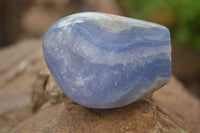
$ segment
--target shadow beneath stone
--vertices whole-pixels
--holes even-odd
[[[143,108],[149,104],[149,102],[143,99],[139,99],[141,100],[138,100],[128,105],[122,107],[110,109],[95,109],[84,107],[82,106],[83,109],[89,113],[91,113],[93,115],[101,116],[106,115],[110,115],[108,114],[119,112],[124,113],[122,112],[126,113],[127,111],[134,110],[141,110],[141,108],[143,112],[145,112],[144,108],[143,110],[142,108]],[[79,106],[81,106],[80,104]]]

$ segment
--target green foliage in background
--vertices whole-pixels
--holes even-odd
[[[155,22],[166,26],[170,29],[173,42],[177,44],[184,44],[200,50],[200,0],[117,0],[118,4],[119,3],[126,14],[127,15],[131,17]]]

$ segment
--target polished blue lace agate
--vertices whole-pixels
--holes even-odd
[[[84,106],[92,108],[114,108],[123,106],[129,104],[143,96],[160,88],[169,82],[171,75],[171,44],[169,31],[166,27],[153,23],[125,17],[101,13],[87,12],[75,14],[62,18],[50,27],[44,37],[43,44],[43,52],[46,63],[50,71],[60,87],[72,100]]]

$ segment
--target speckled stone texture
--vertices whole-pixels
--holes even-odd
[[[114,108],[126,105],[151,92],[158,89],[170,81],[171,73],[171,44],[169,31],[166,27],[152,23],[125,17],[101,13],[85,12],[71,15],[61,19],[51,26],[44,37],[43,44],[43,52],[46,63],[52,74],[62,90],[74,101],[84,106],[94,108]]]

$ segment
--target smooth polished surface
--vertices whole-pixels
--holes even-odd
[[[114,108],[123,106],[128,104],[147,94],[152,92],[169,82],[171,75],[171,44],[169,31],[166,27],[152,23],[125,17],[101,13],[86,12],[70,15],[58,21],[50,27],[44,37],[43,44],[43,52],[45,60],[51,72],[61,89],[74,101],[84,106],[94,108]]]

